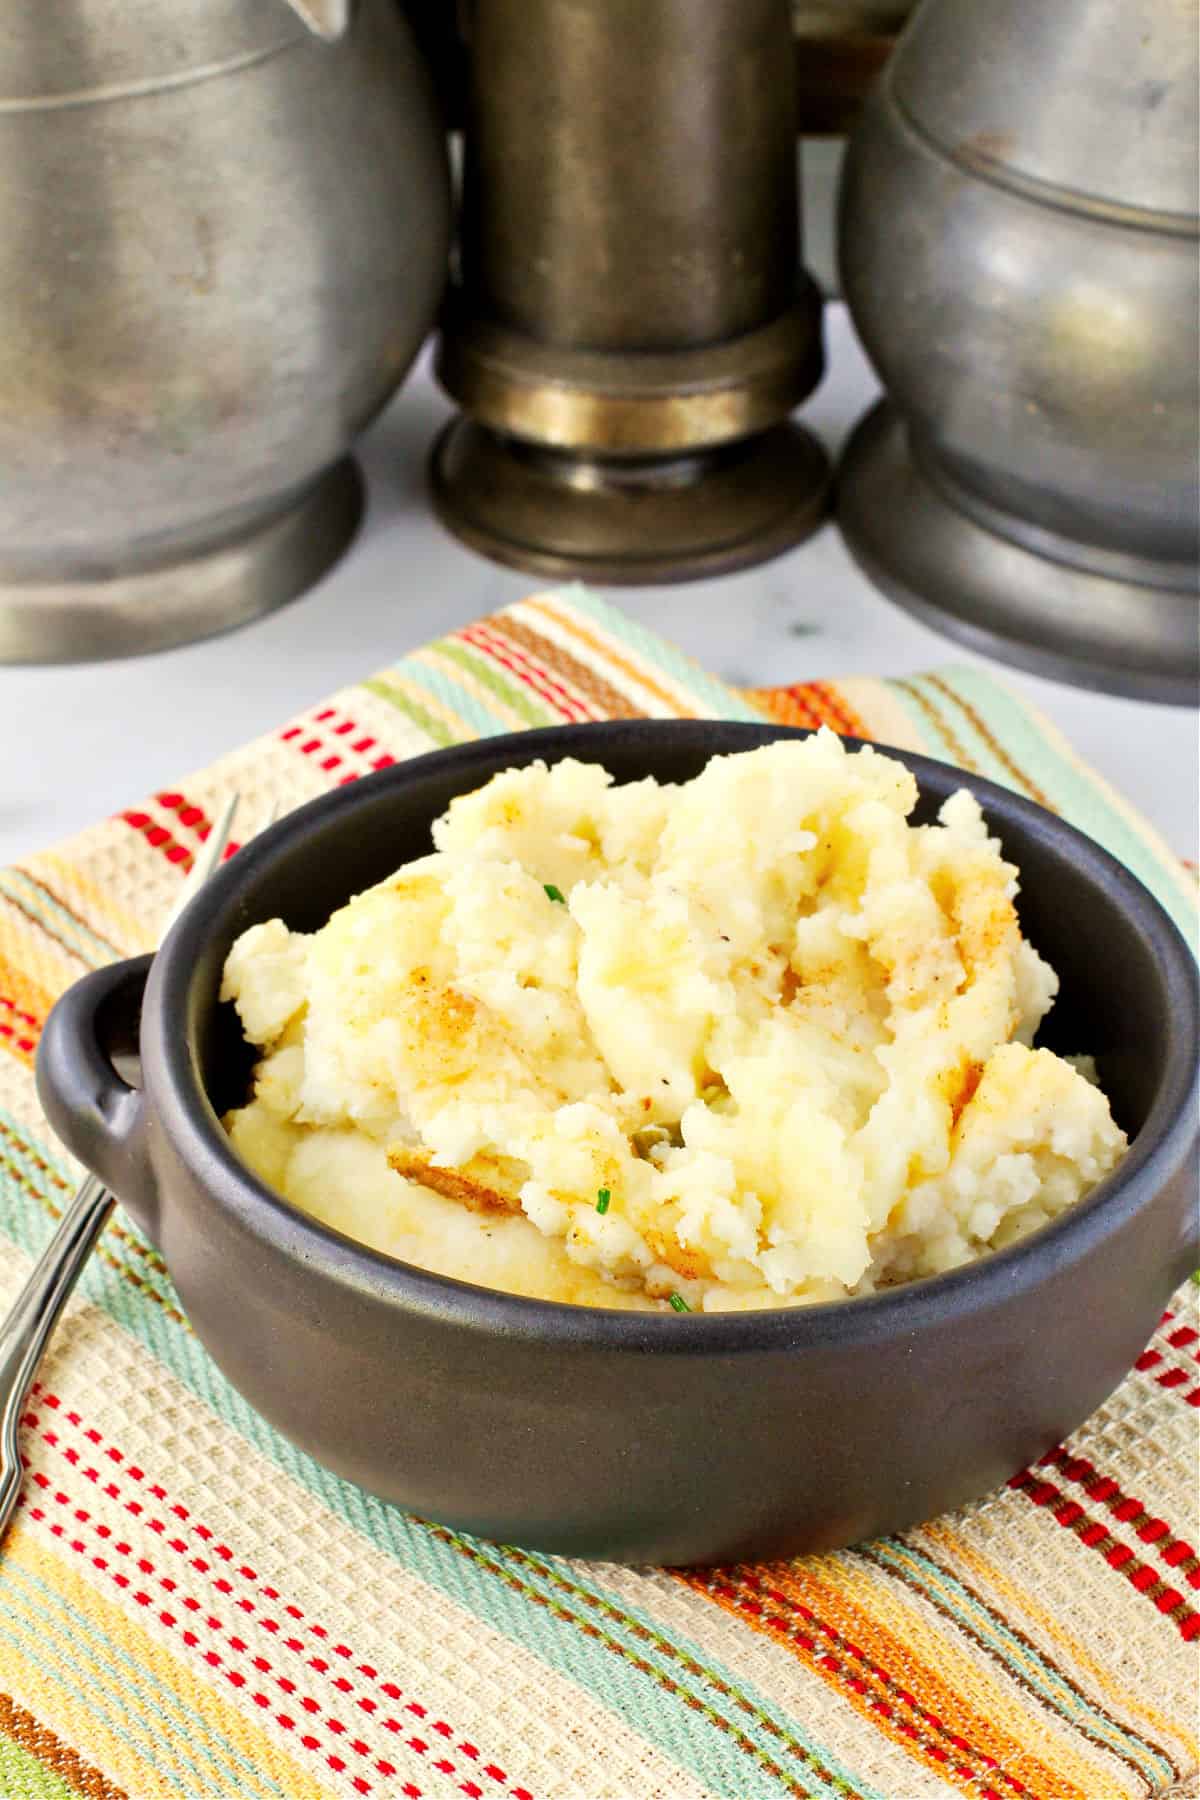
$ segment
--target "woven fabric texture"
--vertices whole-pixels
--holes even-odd
[[[479,1542],[383,1506],[326,1472],[275,1434],[223,1379],[193,1336],[160,1256],[118,1210],[56,1336],[24,1424],[25,1496],[0,1560],[0,1795],[19,1800],[241,1800],[350,1800],[365,1794],[435,1800],[777,1800],[1111,1800],[1196,1793],[1200,1332],[1195,1286],[1179,1292],[1134,1371],[1081,1432],[982,1502],[921,1529],[818,1559],[690,1573],[579,1564]],[[1191,933],[1195,884],[1149,829],[1023,702],[977,669],[736,693],[594,596],[572,590],[534,597],[419,650],[199,773],[0,876],[0,1306],[10,1302],[80,1176],[40,1115],[32,1075],[38,1033],[55,996],[86,970],[149,947],[224,796],[240,791],[243,827],[397,760],[474,736],[559,722],[645,715],[782,719],[922,750],[1013,787],[1071,818],[1133,868]]]

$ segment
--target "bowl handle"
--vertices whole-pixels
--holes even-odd
[[[36,1074],[39,1098],[52,1127],[70,1151],[104,1182],[144,1231],[154,1238],[158,1200],[147,1149],[145,1096],[121,1077],[105,1045],[118,1024],[133,1042],[153,956],[147,955],[98,969],[80,980],[61,996],[46,1021],[37,1053]]]
[[[1197,1192],[1197,1185],[1194,1178],[1185,1189],[1186,1204],[1180,1244],[1174,1267],[1174,1285],[1178,1286],[1190,1276],[1200,1282],[1200,1196]]]

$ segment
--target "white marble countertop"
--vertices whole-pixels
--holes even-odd
[[[100,665],[0,668],[0,710],[5,751],[0,796],[0,864],[131,803],[420,643],[545,584],[491,565],[449,539],[432,516],[424,491],[427,447],[448,410],[425,361],[360,446],[371,498],[364,530],[340,565],[301,600],[233,634],[167,653]],[[806,544],[770,564],[738,575],[675,587],[612,590],[615,601],[731,682],[761,685],[854,673],[906,674],[951,661],[981,661],[887,603],[852,563],[832,522]],[[1197,857],[1197,716],[1194,712],[1091,694],[990,665],[1053,718],[1082,754],[1144,811],[1182,856]],[[801,415],[834,451],[877,391],[842,306],[828,310],[829,373]]]

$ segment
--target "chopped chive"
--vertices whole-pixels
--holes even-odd
[[[1200,1271],[1196,1271],[1191,1275],[1191,1280],[1198,1285],[1200,1285]]]
[[[679,1292],[674,1291],[668,1296],[670,1306],[678,1313],[688,1313],[692,1310],[687,1302]]]
[[[596,1205],[596,1211],[602,1215],[606,1213],[609,1207],[611,1196],[610,1188],[604,1187],[598,1190]]]
[[[551,901],[559,903],[565,904],[565,897],[559,888],[553,884],[544,884],[544,890]]]

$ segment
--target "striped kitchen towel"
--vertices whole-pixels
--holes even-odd
[[[778,1800],[1103,1800],[1195,1794],[1200,1562],[1196,1554],[1200,1333],[1194,1286],[1179,1293],[1131,1376],[1077,1435],[980,1503],[919,1529],[831,1556],[691,1573],[588,1565],[497,1547],[383,1506],[291,1448],[242,1402],[199,1347],[155,1249],[118,1212],[56,1338],[24,1425],[26,1495],[0,1559],[0,1795],[22,1800],[351,1800],[360,1795],[436,1800]],[[148,947],[225,793],[241,791],[247,824],[402,758],[473,736],[570,720],[680,715],[815,723],[932,753],[1011,786],[1070,817],[1132,867],[1190,933],[1195,901],[1189,878],[1145,824],[1021,701],[978,669],[737,693],[593,596],[574,590],[532,598],[428,646],[179,784],[0,875],[0,1306],[10,1301],[79,1176],[40,1116],[31,1073],[39,1030],[55,997],[85,970]]]

